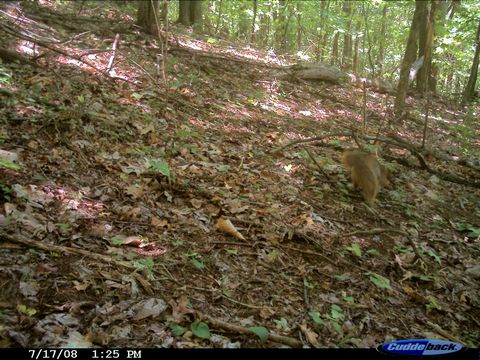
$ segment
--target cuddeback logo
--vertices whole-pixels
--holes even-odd
[[[384,344],[377,347],[380,351],[392,354],[405,355],[439,355],[451,353],[459,351],[464,347],[460,344],[448,341],[438,340],[401,340]]]

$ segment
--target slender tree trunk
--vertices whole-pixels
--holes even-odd
[[[338,46],[339,32],[335,32],[333,40],[332,49],[332,51],[330,63],[332,65],[336,65],[338,62]]]
[[[243,40],[247,39],[249,27],[249,23],[247,11],[248,9],[248,5],[247,3],[242,1],[240,4],[240,12],[238,28],[238,38],[245,39]]]
[[[349,71],[352,67],[352,43],[351,26],[352,20],[351,16],[352,12],[351,4],[349,0],[345,0],[343,4],[343,10],[344,16],[347,20],[347,27],[344,34],[344,43],[342,61],[342,68]]]
[[[220,25],[220,21],[223,14],[222,11],[223,0],[219,0],[219,7],[217,21],[215,30],[215,34],[218,34]]]
[[[302,29],[301,6],[302,2],[297,2],[296,4],[296,8],[297,26],[297,49],[300,49],[302,45]]]
[[[358,68],[359,50],[359,42],[360,40],[358,36],[355,37],[354,46],[353,60],[352,69],[353,73],[357,74],[358,72],[359,66]],[[355,32],[357,33],[359,29],[359,24],[357,24],[356,27]]]
[[[251,42],[254,43],[255,43],[256,39],[256,20],[258,7],[257,0],[253,0],[253,14],[251,32]]]
[[[384,67],[384,63],[385,49],[384,47],[386,38],[383,36],[381,36],[379,42],[379,52],[377,60],[378,69],[379,75],[377,75],[381,78],[383,77]],[[382,14],[381,30],[380,34],[386,34],[386,28],[387,14],[388,4],[384,3]]]
[[[412,21],[404,57],[401,65],[400,78],[399,80],[395,102],[395,112],[399,113],[403,111],[405,104],[405,100],[409,84],[410,76],[410,68],[415,60],[417,49],[417,43],[420,19],[421,6],[421,1],[416,0],[415,7],[415,12]]]
[[[421,1],[419,4],[419,17],[420,21],[419,26],[419,31],[418,54],[417,58],[424,57],[424,61],[423,65],[419,70],[417,74],[416,83],[416,89],[418,93],[422,95],[425,93],[426,85],[426,80],[428,75],[426,71],[427,67],[427,63],[428,39],[428,22],[430,9],[429,8],[429,1]]]
[[[476,47],[469,78],[463,94],[462,105],[468,103],[474,96],[474,90],[478,75],[479,60],[480,54],[480,22],[477,29],[476,40]]]
[[[329,7],[330,1],[326,0],[320,2],[320,22],[317,26],[319,32],[317,38],[317,49],[316,60],[324,62],[325,56],[325,48],[327,43],[328,33],[328,29],[325,23],[326,23],[325,19],[327,18],[328,14]]]

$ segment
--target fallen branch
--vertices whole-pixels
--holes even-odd
[[[375,229],[365,230],[361,230],[355,231],[341,235],[343,237],[347,237],[355,235],[374,235],[387,232],[391,232],[406,236],[410,236],[404,231],[396,229],[390,228],[373,228]]]
[[[99,262],[114,265],[132,270],[139,270],[131,262],[116,260],[104,255],[90,252],[82,249],[78,249],[64,246],[55,245],[41,241],[32,240],[18,233],[14,234],[8,234],[2,231],[0,233],[0,237],[9,241],[14,242],[33,247],[50,252],[66,253],[71,254],[84,256]]]
[[[246,327],[225,322],[226,321],[219,320],[212,317],[197,310],[197,315],[202,319],[206,320],[212,327],[217,328],[236,333],[253,335],[253,332]],[[269,333],[268,340],[278,343],[288,345],[288,346],[297,348],[303,346],[303,343],[299,340],[295,338]]]
[[[113,65],[116,55],[117,51],[117,46],[120,38],[120,34],[118,32],[115,37],[114,42],[112,46],[112,54],[109,60],[109,62],[106,70],[106,74],[109,75],[113,67]]]

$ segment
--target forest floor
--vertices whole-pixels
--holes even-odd
[[[438,338],[480,347],[480,221],[479,167],[457,159],[479,159],[479,107],[463,111],[455,100],[434,97],[430,106],[426,145],[435,151],[424,158],[436,175],[426,170],[408,150],[383,142],[377,143],[383,162],[395,173],[391,188],[382,190],[373,208],[366,206],[360,194],[351,189],[349,174],[339,162],[342,149],[356,146],[350,128],[362,129],[363,90],[353,87],[275,78],[275,74],[284,64],[274,54],[173,30],[166,60],[167,83],[156,72],[158,39],[142,34],[133,25],[135,20],[100,2],[95,10],[76,2],[65,2],[62,9],[14,3],[2,4],[0,15],[0,47],[32,53],[31,37],[50,47],[39,46],[38,67],[8,63],[0,65],[1,206],[0,211],[0,347],[162,347],[185,348],[208,347],[373,347],[395,339]],[[408,98],[404,122],[389,123],[393,96],[367,91],[366,133],[386,139],[391,133],[411,144],[421,145],[426,101]],[[103,74],[112,55],[111,47],[117,32],[120,36],[112,72]],[[282,147],[291,142],[317,136],[325,139]],[[241,235],[224,231],[228,219]],[[464,185],[442,179],[444,174],[463,180]]]

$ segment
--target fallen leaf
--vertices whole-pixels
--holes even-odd
[[[238,232],[238,231],[234,226],[229,219],[219,218],[216,225],[217,229],[223,232],[233,236],[238,239],[242,240],[246,240],[245,239],[242,234]]]

